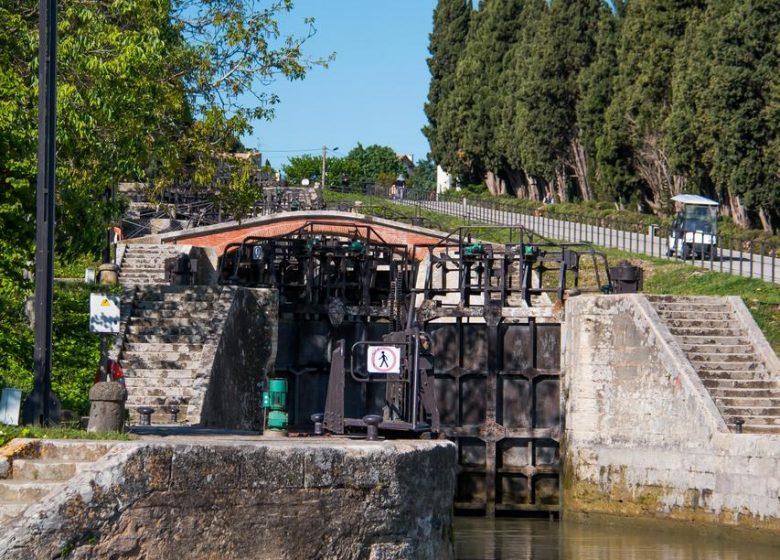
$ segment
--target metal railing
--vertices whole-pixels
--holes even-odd
[[[680,256],[669,252],[670,226],[582,215],[555,216],[552,206],[534,210],[528,210],[498,201],[472,200],[465,198],[458,200],[438,200],[432,195],[414,196],[414,192],[394,192],[374,186],[371,192],[337,189],[342,192],[380,196],[389,202],[415,208],[418,216],[424,210],[461,218],[468,224],[478,223],[516,225],[526,227],[548,238],[568,242],[586,242],[601,247],[666,259],[683,260]],[[763,280],[772,283],[780,283],[780,264],[777,245],[766,241],[746,239],[720,234],[712,245],[695,244],[694,250],[687,252],[685,261],[692,265],[703,269]]]

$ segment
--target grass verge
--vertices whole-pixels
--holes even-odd
[[[54,427],[48,428],[29,426],[12,426],[0,425],[0,447],[11,441],[12,439],[17,438],[48,439],[75,439],[98,440],[121,440],[125,441],[138,438],[129,433],[111,432],[99,433],[83,430],[71,428]]]

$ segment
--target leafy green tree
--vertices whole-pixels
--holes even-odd
[[[318,180],[321,173],[321,168],[322,162],[321,157],[309,154],[305,154],[298,156],[290,157],[287,164],[282,166],[283,171],[288,180],[291,185],[297,185],[304,179],[310,179],[315,178]],[[333,159],[329,159],[329,167],[333,167]]]
[[[377,180],[380,174],[391,174],[396,176],[405,171],[403,165],[393,149],[387,146],[373,145],[365,147],[358,142],[358,145],[350,151],[344,159],[350,162],[354,169],[358,171],[353,178],[362,182],[369,182]]]
[[[57,233],[55,247],[58,257],[67,259],[100,249],[106,225],[116,216],[117,207],[107,202],[103,194],[122,180],[154,180],[159,186],[188,175],[207,185],[216,185],[215,196],[239,215],[252,195],[243,164],[225,168],[225,154],[241,148],[239,137],[251,128],[251,119],[272,117],[277,98],[267,87],[276,76],[300,80],[310,66],[328,61],[305,57],[302,46],[315,30],[312,26],[302,37],[282,35],[278,19],[293,8],[290,0],[257,3],[249,0],[205,0],[195,3],[182,0],[70,0],[59,3],[57,146]],[[37,120],[37,0],[4,0],[0,5],[0,355],[0,374],[28,372],[31,365],[31,336],[24,320],[24,302],[32,287],[23,278],[23,268],[31,268],[34,235]],[[253,107],[244,107],[242,98],[254,93]],[[84,363],[90,376],[95,363]]]
[[[432,156],[435,161],[451,164],[452,158],[457,151],[457,146],[449,128],[439,125],[440,113],[444,110],[445,102],[451,95],[456,85],[455,78],[456,67],[465,47],[470,17],[473,10],[471,0],[439,0],[433,14],[433,30],[430,36],[428,65],[431,75],[428,98],[425,108],[428,123],[422,130],[429,141]]]
[[[437,165],[432,159],[427,158],[418,160],[413,171],[407,179],[406,185],[414,194],[419,195],[436,191],[437,169]]]

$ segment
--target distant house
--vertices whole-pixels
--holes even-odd
[[[262,153],[258,151],[246,151],[244,152],[235,152],[222,154],[226,159],[230,158],[245,161],[250,161],[257,168],[262,168]]]
[[[437,169],[436,190],[437,194],[440,194],[446,192],[454,186],[454,183],[452,175],[448,173],[439,165],[437,165]]]
[[[404,167],[405,173],[407,177],[413,173],[415,166],[412,155],[404,154],[397,154],[397,157]]]

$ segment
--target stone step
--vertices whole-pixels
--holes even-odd
[[[719,396],[715,398],[715,402],[718,407],[731,408],[750,408],[754,407],[767,408],[780,408],[780,395],[776,398],[758,397],[737,397],[728,395],[730,396]]]
[[[132,250],[125,253],[124,261],[131,261],[135,262],[140,261],[163,261],[170,258],[177,258],[180,253],[167,251],[166,252],[150,251],[138,251]]]
[[[154,335],[171,337],[172,336],[193,336],[208,337],[214,333],[214,327],[203,325],[193,325],[187,326],[169,327],[165,329],[165,335],[159,335],[160,329],[155,326],[129,324],[126,329],[126,333],[139,336],[145,336]]]
[[[648,300],[655,303],[688,304],[718,305],[723,306],[723,298],[716,296],[692,296],[670,295],[646,295]]]
[[[133,396],[129,396],[125,407],[129,410],[134,410],[142,406],[149,406],[156,409],[156,410],[163,406],[175,404],[181,406],[185,406],[189,403],[190,397],[156,396],[135,395]]]
[[[750,353],[737,353],[715,352],[688,352],[687,356],[690,361],[698,363],[760,363],[755,357],[755,355]]]
[[[690,360],[694,367],[700,374],[703,372],[707,373],[712,372],[728,371],[751,372],[758,374],[762,373],[767,374],[766,369],[762,363],[753,361],[735,361],[731,362],[721,361],[712,361]]]
[[[728,414],[730,415],[724,415],[724,419],[729,426],[732,427],[736,418],[742,418],[745,422],[745,426],[772,426],[780,428],[780,415],[776,416],[773,415],[769,416],[758,415],[760,416],[753,416],[738,414],[734,415]]]
[[[191,369],[155,369],[129,368],[124,371],[127,383],[132,379],[156,380],[159,379],[192,379],[196,377],[196,371]]]
[[[739,388],[714,386],[707,388],[713,399],[759,399],[780,400],[780,389],[774,386],[769,387]]]
[[[128,270],[141,272],[163,270],[165,267],[167,261],[163,259],[159,260],[132,260],[124,259],[121,269],[123,272]]]
[[[145,319],[180,319],[184,318],[193,319],[204,321],[215,318],[213,312],[213,306],[200,310],[192,309],[189,304],[178,305],[175,309],[164,310],[152,309],[136,309],[133,315],[134,318]]]
[[[201,352],[203,347],[203,343],[183,343],[135,342],[125,342],[123,349],[127,353],[140,354],[149,352],[158,353],[188,353]]]
[[[678,327],[670,326],[669,329],[674,336],[681,337],[691,336],[704,337],[716,337],[737,339],[741,340],[745,340],[745,334],[740,328],[710,328],[702,326],[700,327]]]
[[[168,294],[196,293],[203,294],[218,294],[226,288],[219,286],[211,286],[200,285],[196,286],[169,286],[162,288],[159,290],[153,289],[139,290],[139,292],[143,293],[147,292],[157,294],[161,293]]]
[[[147,292],[139,294],[138,303],[143,302],[175,302],[180,305],[182,302],[187,303],[214,303],[218,298],[218,294],[213,292],[211,293],[204,293],[200,292],[188,293],[162,292],[161,288],[170,287],[166,285],[152,287],[155,292]]]
[[[780,433],[780,426],[764,425],[743,425],[743,433],[764,434],[775,434]],[[731,431],[735,431],[734,425],[730,426]]]
[[[0,502],[0,526],[1,526],[8,521],[20,515],[32,502]]]
[[[90,461],[65,461],[53,459],[42,460],[38,459],[15,459],[13,462],[13,480],[42,481],[66,481],[85,468],[93,463]]]
[[[755,350],[752,345],[747,344],[741,345],[717,344],[686,344],[680,343],[681,349],[689,355],[696,354],[708,355],[729,354],[754,355]]]
[[[128,371],[149,370],[193,370],[200,364],[200,355],[191,357],[181,358],[171,357],[173,358],[140,356],[133,356],[131,357],[123,355],[120,360]]]
[[[140,386],[136,387],[128,386],[128,401],[132,400],[133,403],[138,404],[138,399],[149,398],[163,398],[172,399],[179,403],[183,399],[191,399],[193,395],[192,387],[162,386]]]
[[[136,344],[139,343],[177,344],[203,344],[209,337],[201,334],[183,334],[179,335],[175,334],[146,334],[126,333],[125,338],[126,343]]]
[[[160,271],[150,272],[149,273],[141,272],[122,271],[119,275],[120,280],[125,281],[145,281],[149,283],[155,283],[159,284],[167,281],[167,277],[164,272]]]
[[[736,407],[727,405],[719,408],[724,416],[735,417],[776,417],[780,420],[780,407],[765,407],[753,405],[746,407]]]
[[[722,308],[718,310],[712,309],[656,309],[659,316],[665,319],[685,319],[696,318],[704,320],[735,320],[734,314],[730,311],[724,311]]]
[[[39,459],[44,460],[77,461],[95,461],[104,455],[116,446],[116,442],[108,441],[82,440],[41,440],[39,449],[40,451]]]
[[[175,388],[191,388],[195,380],[191,377],[168,377],[162,378],[158,377],[152,378],[126,377],[125,382],[129,392],[136,394],[141,394],[144,390],[150,395],[160,395],[156,391],[160,389]]]
[[[666,319],[665,322],[670,329],[691,328],[702,328],[710,330],[715,329],[726,329],[739,328],[735,321],[723,320],[712,320],[700,318],[676,319]]]
[[[741,370],[728,370],[706,369],[697,369],[697,372],[702,381],[709,380],[743,380],[770,381],[765,371]]]
[[[192,312],[208,311],[212,310],[217,302],[216,299],[207,301],[194,301],[184,302],[173,300],[174,301],[160,300],[150,300],[140,301],[136,303],[135,308],[138,310],[163,311],[174,311],[184,308]]]
[[[752,390],[773,390],[778,387],[771,379],[755,379],[751,378],[739,379],[727,378],[718,378],[702,379],[703,385],[709,389],[729,389]]]
[[[715,336],[695,334],[684,334],[682,335],[676,335],[676,336],[682,344],[697,345],[749,345],[750,343],[749,339],[745,336]]]
[[[0,480],[0,502],[34,502],[39,500],[51,493],[56,491],[65,485],[60,482],[34,482],[26,480]]]
[[[170,327],[177,327],[197,325],[202,325],[209,327],[218,322],[222,318],[218,316],[212,316],[209,318],[203,319],[187,317],[185,313],[184,316],[179,316],[171,318],[151,318],[134,315],[130,318],[129,324],[135,326],[156,326],[161,328]]]

